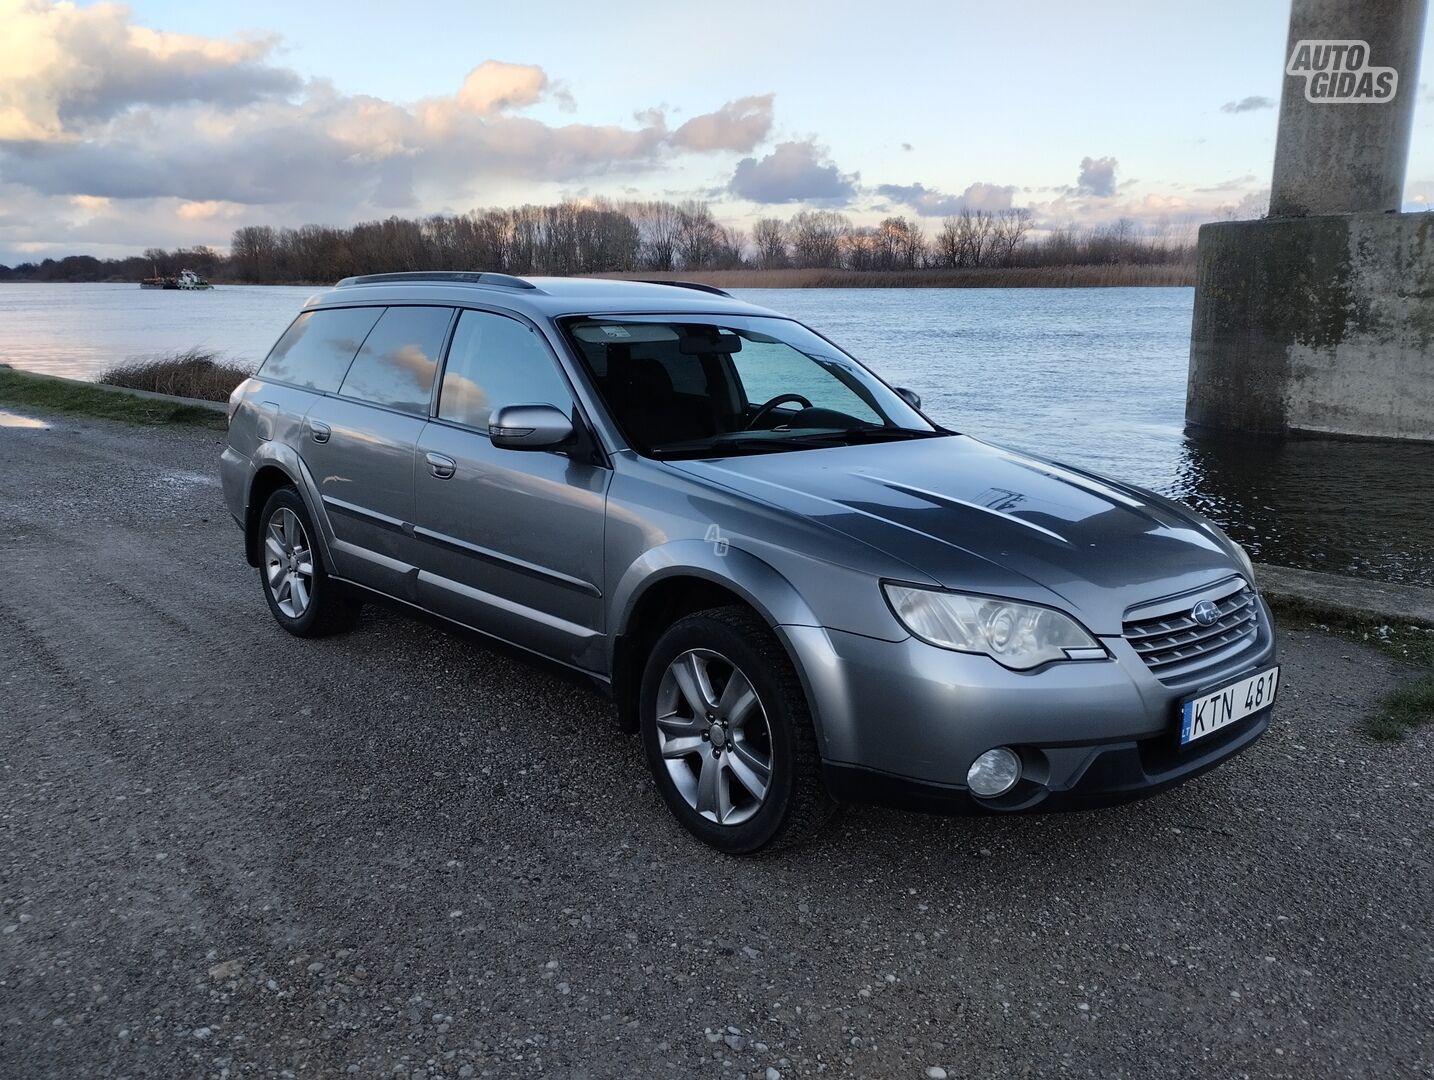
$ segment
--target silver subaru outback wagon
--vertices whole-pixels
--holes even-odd
[[[366,598],[405,604],[582,673],[612,695],[620,724],[640,734],[659,792],[686,829],[721,851],[743,853],[812,836],[840,801],[890,801],[932,809],[998,813],[1094,806],[1152,793],[1200,773],[1249,746],[1266,730],[1279,681],[1273,626],[1245,552],[1205,518],[1150,492],[952,431],[927,419],[914,392],[890,387],[830,341],[797,322],[701,285],[431,273],[352,277],[310,300],[253,376],[233,393],[222,471],[225,493],[275,620],[296,636],[328,634],[350,626]]]

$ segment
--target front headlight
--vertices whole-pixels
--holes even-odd
[[[886,583],[882,586],[895,615],[912,634],[933,645],[957,651],[984,654],[1013,669],[1027,670],[1055,660],[1088,659],[1107,656],[1103,647],[1075,621],[1055,609],[1000,599]]]

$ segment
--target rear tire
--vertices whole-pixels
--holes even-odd
[[[338,582],[331,579],[315,540],[317,533],[302,498],[294,487],[285,487],[273,492],[259,518],[260,535],[257,540],[261,586],[271,612],[279,625],[294,636],[308,638],[328,636],[351,628],[358,618],[362,604]]]
[[[817,836],[836,808],[822,780],[820,756],[807,698],[786,651],[767,625],[749,609],[733,606],[704,611],[680,619],[660,637],[646,663],[640,693],[641,738],[657,787],[674,815],[694,836],[726,854],[744,854],[799,845]]]

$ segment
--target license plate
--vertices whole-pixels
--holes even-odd
[[[1184,746],[1259,711],[1273,702],[1278,684],[1279,668],[1275,667],[1183,703],[1180,745]]]

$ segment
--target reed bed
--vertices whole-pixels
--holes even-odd
[[[226,401],[235,387],[254,372],[251,368],[222,359],[219,354],[195,348],[159,357],[116,365],[103,372],[97,381],[104,384],[176,396],[218,401]]]

